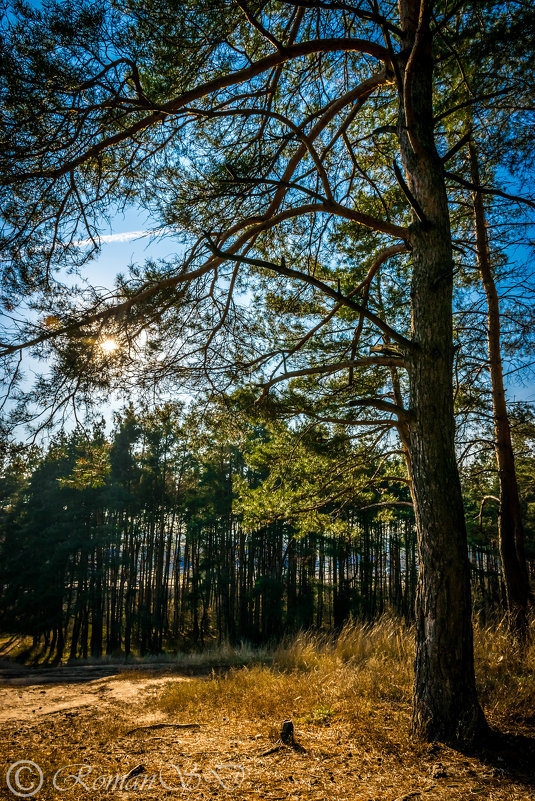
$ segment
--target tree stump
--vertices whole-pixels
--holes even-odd
[[[295,746],[294,735],[294,728],[292,720],[288,719],[283,722],[281,730],[280,737],[281,741],[286,745]]]

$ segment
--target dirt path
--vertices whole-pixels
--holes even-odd
[[[190,681],[188,677],[171,674],[168,667],[154,665],[140,673],[139,668],[125,669],[112,666],[79,666],[44,669],[34,669],[6,663],[0,665],[0,725],[7,722],[27,723],[43,716],[88,707],[95,713],[120,702],[138,701],[158,692],[167,682]]]

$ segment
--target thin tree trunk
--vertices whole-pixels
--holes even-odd
[[[499,300],[491,264],[484,203],[481,191],[474,191],[473,196],[478,266],[487,301],[487,336],[493,407],[495,449],[499,476],[500,500],[498,528],[499,547],[506,592],[509,626],[524,638],[528,630],[528,608],[531,595],[524,546],[524,530],[505,393],[501,355],[501,333]],[[474,142],[470,139],[469,148],[472,183],[480,185],[478,158]]]
[[[484,717],[478,702],[475,684],[471,614],[470,579],[464,512],[454,446],[452,293],[453,283],[453,265],[448,208],[442,164],[435,147],[433,129],[431,38],[429,26],[430,4],[424,0],[399,0],[404,47],[398,65],[403,76],[398,131],[402,159],[409,190],[413,197],[413,222],[410,235],[413,269],[411,296],[413,348],[409,363],[411,425],[409,442],[414,506],[418,536],[420,564],[416,604],[416,650],[412,724],[414,733],[427,739],[471,744],[485,728]]]

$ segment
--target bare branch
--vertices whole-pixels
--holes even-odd
[[[307,283],[314,286],[327,295],[360,313],[364,314],[366,318],[400,345],[407,351],[412,351],[415,346],[412,342],[394,329],[377,316],[352,299],[343,295],[315,277],[290,268],[260,259],[243,256],[218,249],[207,233],[208,246],[214,254],[222,259],[228,259],[232,261],[238,261],[269,270]]]
[[[474,191],[497,196],[514,202],[526,204],[532,208],[535,208],[535,202],[531,199],[520,196],[507,193],[495,188],[472,183],[458,175],[447,171],[445,171],[444,175],[464,187]]]
[[[350,401],[346,404],[350,407],[372,407],[382,411],[396,415],[399,420],[406,422],[410,419],[410,415],[408,411],[394,403],[378,398],[357,398]]]
[[[373,509],[389,507],[401,507],[413,509],[413,502],[397,501],[391,500],[393,501],[388,501],[380,502],[372,504],[359,508],[359,511],[365,511]]]
[[[286,372],[260,385],[266,391],[276,384],[298,377],[321,374],[330,374],[350,368],[376,366],[404,366],[403,360],[399,358],[392,358],[370,357],[372,356],[359,359],[342,361],[334,364],[326,365],[318,365]],[[352,402],[347,405],[357,405]]]
[[[271,44],[275,47],[278,52],[283,53],[285,48],[283,44],[271,34],[253,14],[249,9],[245,1],[243,0],[236,0],[237,5],[243,12],[248,22]]]
[[[461,138],[441,159],[444,164],[448,162],[464,145],[468,143],[472,134],[471,129],[466,133]]]

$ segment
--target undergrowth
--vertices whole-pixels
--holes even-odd
[[[414,630],[389,617],[384,617],[373,625],[348,623],[337,637],[305,631],[277,646],[268,660],[250,660],[250,664],[232,668],[226,673],[166,687],[159,699],[160,710],[170,714],[202,712],[203,716],[220,715],[281,719],[288,717],[324,725],[335,719],[353,721],[386,708],[389,714],[397,709],[408,712],[411,701],[414,653]],[[535,642],[522,649],[502,624],[484,628],[476,625],[474,635],[477,682],[481,701],[491,723],[533,723],[535,719]]]

